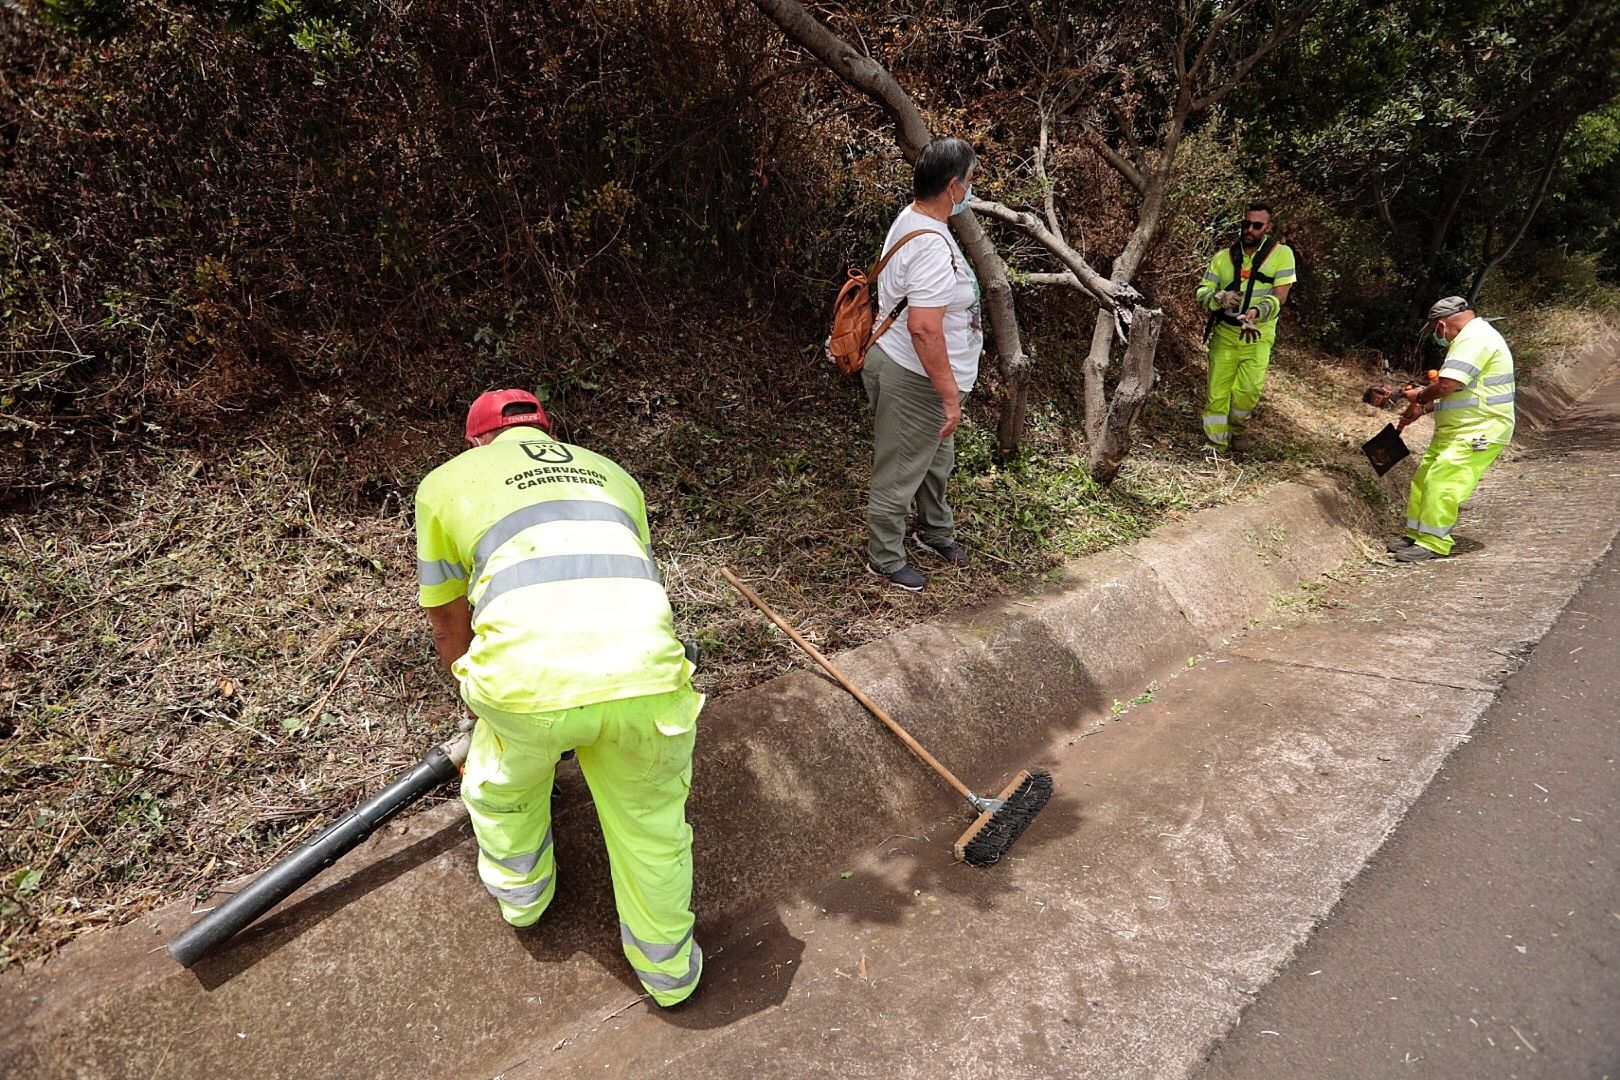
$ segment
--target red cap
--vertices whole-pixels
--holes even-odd
[[[549,433],[550,421],[534,394],[520,389],[505,389],[486,392],[479,396],[471,406],[467,416],[465,433],[468,443],[474,443],[483,435],[514,425],[538,425]],[[523,412],[510,416],[501,415],[506,406],[517,403],[532,405],[533,412]]]

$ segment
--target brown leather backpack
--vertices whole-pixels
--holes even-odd
[[[886,333],[906,306],[908,300],[903,297],[874,330],[874,287],[878,277],[892,256],[910,240],[936,232],[931,229],[919,229],[904,235],[878,260],[869,273],[864,273],[857,267],[849,268],[847,280],[839,291],[833,307],[832,326],[826,345],[828,355],[844,374],[851,374],[862,369],[868,349]]]

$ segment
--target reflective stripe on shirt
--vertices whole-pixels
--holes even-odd
[[[538,556],[517,562],[493,575],[473,608],[472,618],[475,625],[481,614],[493,600],[509,591],[534,585],[570,580],[615,578],[643,579],[662,584],[655,563],[644,557],[616,554]]]
[[[475,547],[471,580],[476,581],[482,576],[483,569],[495,551],[508,541],[529,528],[556,521],[597,521],[616,522],[631,530],[640,540],[639,526],[631,515],[619,507],[602,500],[551,500],[522,507],[508,514],[489,529]]]
[[[431,586],[453,581],[464,581],[467,576],[467,568],[460,563],[449,560],[436,560],[430,561],[418,560],[417,568],[419,584]]]

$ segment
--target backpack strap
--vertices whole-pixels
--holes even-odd
[[[935,233],[937,230],[926,228],[912,231],[900,237],[888,251],[884,252],[868,274],[868,278],[875,286],[877,277],[900,248],[915,238]],[[952,260],[954,265],[954,253],[951,253]]]
[[[899,238],[891,248],[881,256],[870,272],[867,279],[870,283],[875,300],[877,287],[877,279],[889,261],[900,248],[913,239],[927,235],[938,235],[938,231],[930,228],[925,228],[912,231]],[[907,306],[909,298],[904,295],[868,338],[862,348],[862,356],[886,333]],[[955,253],[947,242],[948,252],[955,270]]]
[[[1249,310],[1256,281],[1261,280],[1268,284],[1274,283],[1276,276],[1261,274],[1261,267],[1278,245],[1275,237],[1268,237],[1257,251],[1253,259],[1248,280],[1244,284],[1242,301],[1239,311],[1244,312]],[[1242,281],[1242,249],[1240,240],[1234,242],[1229,254],[1233,264],[1233,280],[1226,287],[1229,291]],[[1241,318],[1220,311],[1217,318],[1229,325],[1241,325]]]

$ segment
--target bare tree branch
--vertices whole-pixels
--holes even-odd
[[[1322,0],[1308,0],[1297,9],[1292,17],[1285,22],[1274,23],[1272,30],[1256,49],[1233,65],[1229,79],[1192,101],[1192,108],[1195,112],[1207,109],[1220,101],[1246,78],[1250,71],[1279,46],[1294,38],[1321,5]],[[1272,11],[1280,13],[1280,9],[1274,6]]]
[[[1053,33],[1050,33],[1036,14],[1031,0],[1020,0],[1021,6],[1033,32],[1049,53],[1056,55],[1060,54],[1059,44]]]
[[[1392,232],[1398,232],[1399,230],[1393,217],[1389,196],[1380,180],[1373,183],[1373,196],[1380,216]]]
[[[1051,117],[1043,103],[1040,109],[1040,120],[1038,144],[1034,160],[1034,171],[1042,190],[1047,225],[1059,240],[1064,240],[1064,235],[1056,210],[1054,189],[1046,170],[1046,157],[1048,153]]]
[[[756,6],[792,40],[808,49],[842,80],[874,100],[889,113],[898,130],[903,151],[908,160],[913,159],[932,138],[926,123],[910,97],[883,65],[856,50],[793,0],[755,0]]]
[[[1132,122],[1125,114],[1123,108],[1115,95],[1107,95],[1106,104],[1119,130],[1129,152],[1129,160],[1140,167],[1142,160],[1142,149],[1135,135]]]
[[[973,210],[1021,229],[1045,247],[1069,269],[1084,290],[1104,309],[1116,313],[1140,300],[1140,295],[1128,284],[1116,283],[1102,276],[1065,242],[1042,224],[1039,218],[1032,213],[1014,210],[999,203],[974,198],[971,204]]]
[[[1488,274],[1510,254],[1524,237],[1537,214],[1547,192],[1552,178],[1562,159],[1562,151],[1574,122],[1572,117],[1560,130],[1541,175],[1533,197],[1514,234],[1494,256],[1489,256],[1476,273],[1470,287],[1467,299],[1472,306]]]
[[[1089,124],[1085,124],[1085,129],[1094,148],[1139,194],[1145,193],[1146,181],[1142,171],[1111,147],[1102,133]]]
[[[1255,0],[1241,0],[1217,16],[1206,33],[1191,64],[1187,69],[1187,82],[1189,86],[1196,85],[1211,54],[1225,29],[1234,20],[1254,5]]]

